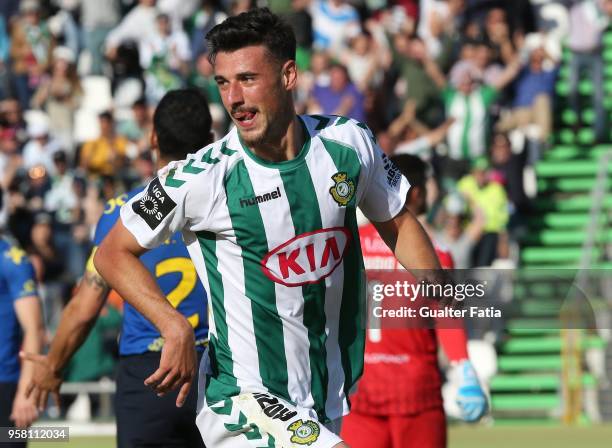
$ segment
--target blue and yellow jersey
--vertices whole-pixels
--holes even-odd
[[[21,327],[14,309],[14,303],[21,298],[37,295],[37,291],[34,270],[24,251],[4,238],[0,237],[0,382],[18,382],[20,367],[18,355],[22,341],[22,334]]]
[[[162,245],[144,254],[140,259],[156,279],[159,286],[172,305],[185,316],[194,328],[197,348],[203,350],[208,334],[207,303],[206,293],[198,277],[180,233],[175,233]],[[150,351],[160,351],[164,342],[157,328],[130,305],[125,302],[123,321],[119,349],[121,355],[141,354]],[[124,203],[144,189],[140,187],[109,201],[106,205],[104,212],[97,225],[94,238],[94,248],[86,269],[96,271],[92,261],[95,251],[120,217],[119,210]]]

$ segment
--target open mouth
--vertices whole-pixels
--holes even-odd
[[[241,111],[239,112],[234,112],[232,115],[233,117],[240,126],[244,128],[247,128],[253,125],[256,117],[257,113],[256,111]]]

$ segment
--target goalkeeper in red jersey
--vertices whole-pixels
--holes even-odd
[[[453,369],[457,369],[460,379],[457,400],[464,420],[472,422],[480,419],[487,412],[487,400],[467,355],[467,337],[461,323],[455,323],[454,328],[428,328],[424,322],[420,328],[400,329],[369,329],[366,344],[364,374],[358,385],[357,391],[351,398],[352,406],[350,415],[343,420],[342,437],[353,448],[442,448],[446,446],[446,421],[441,393],[442,381],[437,359],[438,343],[442,345]],[[426,164],[419,158],[409,155],[402,155],[391,158],[411,185],[406,202],[407,207],[416,217],[426,212]],[[372,224],[359,227],[360,237],[366,269],[402,269],[391,252],[383,242]],[[442,268],[453,268],[452,258],[449,252],[438,246],[433,242]]]

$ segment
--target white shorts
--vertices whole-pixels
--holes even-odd
[[[300,409],[270,394],[258,393],[245,393],[214,404],[204,406],[197,415],[196,424],[207,447],[222,448],[302,448],[307,446],[313,448],[331,448],[342,441],[338,435],[341,419],[336,420],[327,425],[320,424],[313,410]]]

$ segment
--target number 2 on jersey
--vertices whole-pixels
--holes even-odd
[[[172,273],[181,273],[181,279],[177,285],[167,296],[168,300],[175,309],[186,299],[196,286],[197,278],[197,274],[194,266],[190,259],[185,257],[174,257],[162,261],[155,266],[155,274],[158,278],[164,275]],[[186,318],[195,329],[199,322],[199,315],[196,313]]]

